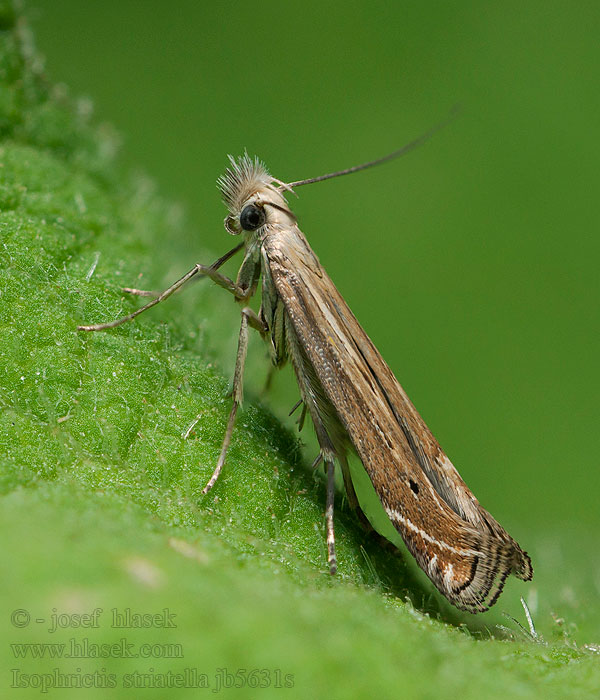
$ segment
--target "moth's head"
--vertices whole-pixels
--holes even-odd
[[[217,182],[224,201],[229,211],[224,223],[226,230],[233,235],[257,231],[268,224],[281,223],[283,217],[294,220],[294,215],[289,211],[287,203],[280,190],[274,183],[282,184],[270,175],[265,166],[257,157],[253,159],[246,153],[238,159],[229,156],[230,166]]]

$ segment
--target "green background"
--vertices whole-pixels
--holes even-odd
[[[92,98],[98,119],[110,121],[123,136],[125,161],[148,171],[166,195],[182,203],[189,216],[188,236],[175,238],[165,229],[164,284],[202,258],[207,247],[218,256],[232,245],[221,225],[223,209],[214,185],[230,154],[257,153],[279,179],[300,179],[364,161],[398,147],[444,117],[455,103],[463,108],[458,120],[407,159],[369,172],[301,190],[294,205],[309,240],[347,301],[473,489],[494,512],[519,524],[523,533],[578,523],[591,529],[600,526],[597,411],[599,369],[598,296],[598,186],[600,92],[597,85],[599,11],[596,3],[424,3],[276,3],[120,2],[85,3],[56,0],[34,4],[35,29],[51,77]],[[232,305],[231,325],[238,322]]]
[[[233,244],[221,226],[224,210],[214,186],[229,153],[258,153],[276,177],[291,181],[359,163],[399,147],[461,105],[460,116],[429,143],[397,162],[361,174],[299,189],[299,200],[292,199],[303,229],[322,262],[474,493],[533,557],[534,583],[523,585],[511,579],[498,606],[522,620],[518,596],[525,595],[540,632],[547,637],[557,634],[556,616],[566,621],[571,647],[599,641],[598,252],[599,11],[596,3],[178,3],[105,1],[91,4],[73,0],[28,3],[28,13],[40,49],[46,55],[45,73],[75,96],[89,95],[96,122],[111,122],[122,139],[122,170],[141,169],[155,181],[160,195],[182,206],[171,207],[149,235],[143,264],[117,247],[113,262],[122,276],[97,290],[120,284],[164,287],[196,262],[210,262]],[[467,697],[471,671],[455,666],[458,681],[441,661],[448,649],[424,633],[424,648],[433,643],[440,657],[403,656],[386,659],[386,642],[365,632],[358,650],[348,651],[344,616],[315,621],[323,635],[296,647],[296,688],[328,688],[313,667],[316,653],[305,650],[312,642],[330,647],[332,655],[358,653],[368,678],[370,655],[390,664],[389,684],[381,687],[391,696],[407,664],[430,676],[430,685],[415,682],[412,698],[456,687]],[[189,349],[204,352],[218,372],[230,377],[235,351],[238,314],[230,299],[212,302],[219,290],[199,285],[145,317],[142,328],[156,327],[167,338],[163,320],[179,337],[190,337]],[[286,605],[260,603],[264,628],[255,632],[280,666],[280,647],[288,642],[276,619],[289,622]],[[239,620],[242,631],[235,649],[218,642],[212,667],[251,662],[252,621]],[[265,374],[264,350],[254,341],[248,363],[248,404],[256,403]],[[266,404],[282,420],[296,399],[291,377],[279,378]],[[544,678],[544,663],[530,674],[507,665],[514,692],[534,697],[536,674]],[[119,314],[121,306],[88,305],[74,322],[108,320]],[[505,646],[497,658],[492,650],[473,651],[475,678],[511,653]],[[334,687],[351,694],[347,670],[334,664],[323,671]],[[229,571],[227,584],[244,606],[255,600]],[[109,254],[98,259],[97,275],[110,280]],[[467,622],[472,632],[480,625],[442,608],[442,618]],[[483,626],[505,621],[497,610],[481,618]],[[142,216],[135,220],[135,234],[144,240]],[[60,561],[66,548],[48,544]],[[302,463],[309,463],[314,445],[310,442]],[[182,584],[181,599],[194,595]],[[490,697],[498,677],[490,674]],[[210,604],[228,606],[228,596]],[[562,686],[543,685],[545,694]]]

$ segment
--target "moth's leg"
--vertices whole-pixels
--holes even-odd
[[[244,307],[241,312],[241,322],[233,384],[232,397],[233,401],[219,458],[215,470],[202,492],[204,496],[215,484],[223,467],[233,431],[237,410],[243,399],[243,375],[248,343],[248,326],[265,333],[265,325],[253,310],[248,307]]]
[[[161,292],[151,301],[134,312],[117,320],[111,322],[98,324],[77,326],[77,330],[88,331],[97,331],[104,330],[116,327],[135,318],[143,312],[148,310],[170,296],[179,289],[191,279],[198,274],[203,274],[213,278],[213,275],[218,275],[217,270],[230,258],[243,247],[243,243],[229,251],[210,266],[206,266],[197,264],[187,273],[168,288]],[[230,280],[225,278],[231,286],[237,289],[237,285]],[[131,293],[138,293],[143,290],[127,290]],[[240,298],[244,298],[245,290],[239,290],[242,291]],[[235,294],[233,289],[228,290]],[[138,294],[142,296],[145,294]]]
[[[133,319],[145,311],[148,310],[170,296],[199,272],[198,266],[196,266],[187,273],[168,288],[159,294],[156,298],[130,314],[113,321],[105,323],[89,325],[79,325],[76,330],[87,331],[98,331],[113,328],[118,326]]]
[[[249,307],[244,307],[241,314],[245,314],[248,318],[248,322],[250,327],[262,334],[267,333],[268,331],[268,327],[264,321]]]
[[[298,431],[301,432],[303,428],[305,420],[307,413],[307,407],[302,398],[293,406],[288,415],[291,416],[302,404],[302,409],[301,414],[297,422],[298,426]],[[320,455],[319,460],[320,462]]]
[[[355,513],[363,529],[368,533],[374,532],[374,529],[361,507],[353,484],[347,459],[346,454],[339,454],[338,457],[342,471],[344,485],[349,504],[351,508]]]
[[[198,264],[197,263],[196,268],[199,273],[210,278],[214,282],[221,287],[235,296],[239,300],[244,300],[251,296],[248,292],[248,288],[242,287],[232,280],[211,267]]]
[[[315,470],[323,460],[323,456],[322,452],[319,452],[319,453],[311,465],[311,469]]]
[[[327,539],[328,559],[330,574],[333,575],[337,572],[337,560],[335,552],[334,509],[335,481],[335,460],[338,454],[319,414],[311,411],[314,427],[320,447],[319,454],[313,463],[314,468],[322,461],[324,461],[327,480],[326,499],[326,508],[325,512]]]
[[[327,478],[326,519],[328,558],[330,573],[335,575],[337,568],[335,549],[334,514],[334,499],[335,489],[334,470],[335,460],[338,456],[338,451],[336,444],[343,449],[340,441],[342,428],[338,424],[333,412],[323,408],[327,401],[324,391],[316,378],[308,359],[290,323],[286,325],[287,339],[291,357],[304,405],[310,414],[320,448],[320,452],[313,466],[324,460]]]
[[[292,416],[295,411],[302,405],[303,405],[303,400],[301,397],[292,408],[288,414],[288,416]]]
[[[98,331],[113,328],[131,320],[169,297],[197,274],[207,276],[217,284],[225,289],[234,295],[236,299],[243,300],[248,297],[248,290],[239,286],[230,279],[208,266],[198,264],[176,282],[157,296],[151,301],[130,314],[108,323],[78,326],[77,329],[84,331]]]
[[[302,408],[301,414],[299,419],[298,422],[298,431],[301,432],[303,428],[305,420],[307,413],[307,407],[305,403]]]
[[[352,510],[360,507],[359,503],[353,484],[346,455],[341,453],[338,457],[342,471],[344,485],[349,504]]]
[[[333,459],[326,459],[327,486],[326,509],[327,544],[328,552],[328,561],[331,575],[335,574],[337,570],[337,562],[335,550],[334,517],[334,503],[335,487],[334,468],[335,464]]]
[[[245,317],[250,326],[262,333],[266,332],[266,328],[264,323],[255,313],[252,309],[245,307],[242,311],[242,325]],[[186,429],[182,435],[182,439],[187,439],[198,422],[201,417],[200,413]],[[235,387],[236,383],[235,379],[238,371],[238,362],[240,362],[240,346],[241,336],[238,342],[238,351],[236,363],[236,373],[234,376],[234,384],[230,396],[235,396]],[[246,346],[243,350],[245,356],[241,359],[242,367],[240,371],[243,375],[243,364],[245,360]],[[234,406],[232,406],[232,411],[236,406],[234,397]],[[242,332],[242,327],[240,330],[240,337]],[[243,381],[240,377],[240,383]],[[230,414],[230,422],[232,418]],[[228,427],[229,430],[229,422]]]
[[[378,532],[375,529],[362,509],[358,500],[352,481],[346,454],[341,452],[338,457],[341,466],[344,484],[349,504],[351,508],[357,517],[359,523],[365,532],[378,543],[379,547],[395,554],[399,556],[400,552],[395,544],[390,541]]]
[[[378,533],[374,528],[361,507],[353,484],[346,454],[341,452],[338,456],[342,472],[345,490],[347,495],[349,504],[364,531],[378,541],[380,545],[389,550],[397,551],[395,545]]]

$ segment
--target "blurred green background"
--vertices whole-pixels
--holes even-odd
[[[600,11],[596,3],[382,3],[273,3],[123,2],[82,3],[75,0],[36,0],[28,3],[28,13],[51,80],[65,83],[72,95],[89,95],[98,120],[110,122],[121,133],[124,168],[141,168],[157,182],[160,193],[183,205],[187,236],[164,229],[151,286],[165,286],[196,262],[209,262],[233,245],[222,227],[224,211],[214,184],[226,165],[226,154],[257,153],[279,179],[294,180],[353,165],[391,151],[428,129],[459,103],[461,116],[424,146],[401,161],[354,176],[303,188],[292,202],[302,228],[335,282],[474,493],[532,556],[536,573],[530,603],[548,598],[558,613],[578,622],[583,642],[597,639],[600,587],[597,408],[599,377],[598,283],[599,217],[593,202],[598,190],[600,94],[598,90]],[[233,365],[238,313],[226,298],[223,337],[218,343],[220,369],[229,376]],[[297,397],[289,374],[277,381],[270,404],[282,419]],[[250,397],[255,396],[264,378],[264,353],[256,341],[249,362]],[[155,314],[156,322],[169,319],[179,305],[177,301]]]
[[[302,189],[293,204],[305,233],[344,296],[475,493],[527,545],[529,531],[560,533],[563,527],[594,531],[600,526],[598,401],[600,333],[598,327],[598,223],[600,91],[598,87],[600,11],[597,3],[441,3],[333,2],[274,3],[122,2],[82,3],[75,0],[35,1],[28,9],[50,79],[64,82],[74,95],[90,95],[98,119],[110,121],[122,135],[124,163],[145,169],[160,185],[160,191],[183,205],[187,213],[189,236],[174,240],[165,229],[165,284],[211,249],[216,257],[232,245],[221,225],[224,212],[214,185],[230,154],[257,153],[277,177],[290,180],[316,175],[381,155],[422,133],[459,103],[462,115],[425,146],[401,161],[357,175]],[[232,304],[231,328],[238,323]]]

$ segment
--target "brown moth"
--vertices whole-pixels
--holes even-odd
[[[398,151],[370,163],[319,177],[286,184],[271,177],[262,163],[245,155],[237,160],[230,157],[231,165],[218,183],[229,212],[224,224],[229,234],[242,235],[244,241],[210,266],[198,265],[144,307],[112,323],[78,327],[89,331],[110,328],[129,320],[168,297],[195,275],[207,275],[243,304],[255,294],[262,276],[262,301],[259,313],[243,305],[233,389],[233,403],[217,467],[202,493],[207,493],[216,481],[223,466],[243,392],[242,386],[249,325],[260,332],[268,343],[273,364],[278,368],[290,360],[298,382],[304,415],[308,412],[314,425],[327,478],[326,514],[329,569],[332,574],[337,570],[333,518],[335,462],[339,463],[349,501],[364,525],[368,522],[358,503],[347,462],[348,451],[354,450],[363,464],[384,509],[417,562],[441,593],[455,606],[473,613],[485,611],[497,601],[509,573],[528,581],[534,575],[530,559],[503,527],[480,505],[442,449],[327,274],[302,233],[283,193],[295,187],[363,169],[406,153],[428,138],[438,126]],[[218,272],[218,268],[241,248],[245,254],[235,282]]]

